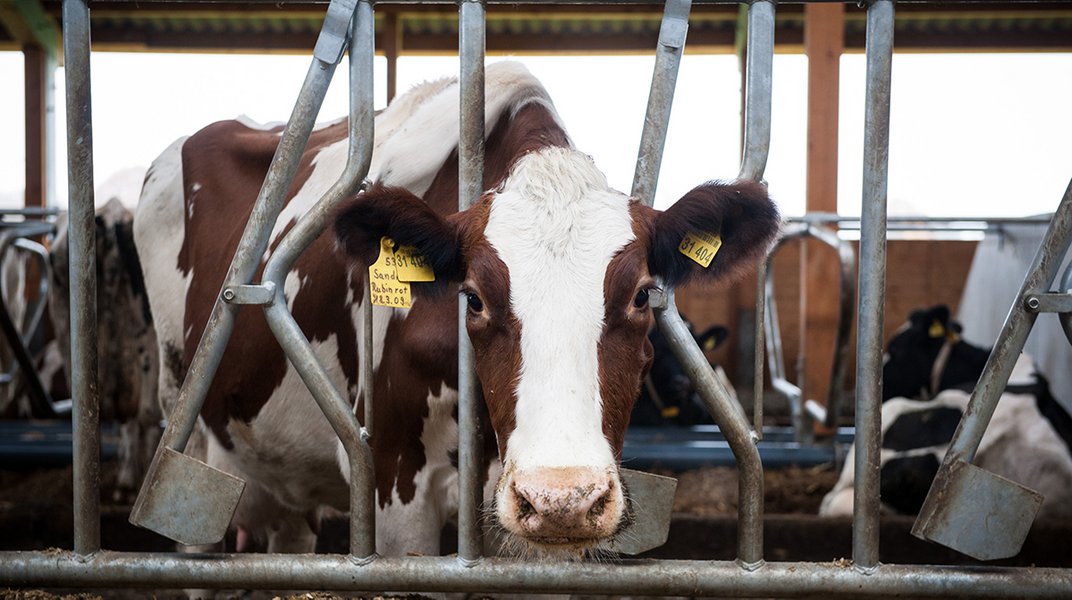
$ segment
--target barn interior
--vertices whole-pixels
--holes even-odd
[[[754,418],[758,406],[768,439],[759,445],[766,469],[766,542],[771,560],[827,560],[852,553],[852,520],[815,518],[821,499],[835,484],[852,442],[856,363],[856,289],[860,218],[838,216],[839,67],[842,56],[864,52],[867,10],[853,3],[779,4],[774,26],[774,52],[807,56],[807,123],[805,213],[785,220],[786,239],[770,256],[767,289],[776,319],[757,322],[757,271],[750,271],[733,284],[715,290],[690,286],[677,290],[677,305],[699,333],[719,324],[729,330],[725,342],[704,350],[708,361],[724,370],[747,417]],[[890,220],[881,338],[890,341],[912,311],[944,304],[964,327],[964,337],[986,347],[996,339],[1051,216],[1012,218],[975,214],[954,218],[900,217]],[[161,2],[90,1],[92,52],[309,54],[324,21],[325,2],[177,1]],[[71,547],[70,426],[44,408],[33,382],[19,377],[18,348],[0,354],[7,380],[0,418],[0,551]],[[644,555],[655,558],[733,559],[736,548],[738,503],[733,455],[708,418],[694,423],[665,423],[634,429],[624,453],[634,467],[677,476],[680,484],[668,545]],[[24,94],[25,210],[3,211],[3,226],[46,245],[61,191],[55,189],[55,148],[50,148],[55,69],[62,59],[62,3],[57,0],[18,0],[0,3],[0,51],[22,52],[25,81],[5,83],[3,94]],[[893,44],[896,53],[1072,53],[1072,7],[1062,2],[907,2],[897,4]],[[487,55],[632,55],[650,53],[659,45],[662,6],[629,2],[585,6],[569,3],[542,2],[487,6]],[[397,63],[400,57],[453,55],[458,51],[459,19],[455,4],[383,3],[375,4],[376,53],[385,58],[387,98],[397,96]],[[1047,522],[1034,528],[1016,557],[986,563],[911,536],[912,516],[888,514],[881,521],[883,563],[1072,567],[1072,550],[1065,544],[1072,522]],[[740,65],[743,123],[747,41],[747,6],[697,2],[689,14],[686,53],[737,55]],[[1072,412],[1072,350],[1054,314],[1040,319],[1025,349],[1048,378],[1057,402]],[[113,505],[108,485],[116,476],[106,459],[102,489],[109,503],[103,514],[105,547],[117,550],[169,550],[170,541],[127,523],[130,498]],[[318,552],[345,552],[346,519],[326,521]],[[106,424],[104,457],[116,456],[116,430]],[[768,353],[758,365],[755,329],[769,326],[762,351]],[[833,427],[820,421],[831,402],[840,407]],[[756,366],[762,367],[762,397],[756,399]],[[45,291],[27,284],[26,297],[44,297]],[[44,281],[36,267],[30,267],[29,282]],[[674,421],[679,412],[663,410],[665,420]],[[35,332],[22,331],[27,347]]]

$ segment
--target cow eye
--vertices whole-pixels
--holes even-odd
[[[640,289],[637,293],[633,301],[633,306],[638,309],[641,309],[647,306],[649,298],[649,289]]]
[[[474,313],[479,313],[483,311],[484,307],[482,300],[480,299],[478,295],[472,292],[466,292],[466,298],[469,310]]]

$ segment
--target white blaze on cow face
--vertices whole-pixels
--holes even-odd
[[[521,158],[492,203],[484,235],[509,271],[510,309],[520,328],[520,372],[516,374],[515,430],[496,432],[505,441],[504,472],[495,502],[501,524],[509,531],[539,543],[561,545],[607,537],[617,530],[624,516],[624,501],[613,449],[604,435],[603,401],[600,388],[599,344],[604,328],[604,281],[610,259],[635,238],[627,197],[608,188],[605,178],[587,155],[565,148],[547,148]]]

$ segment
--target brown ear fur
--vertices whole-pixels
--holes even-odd
[[[667,285],[676,286],[695,278],[711,281],[731,278],[740,274],[765,254],[779,231],[780,217],[764,186],[751,181],[719,182],[704,183],[693,189],[664,212],[651,211],[649,222],[651,228],[649,268],[653,275],[660,276]],[[691,232],[709,232],[721,235],[722,245],[710,265],[706,269],[679,252],[679,247],[685,235]]]
[[[399,246],[415,246],[431,266],[436,276],[435,282],[414,284],[416,290],[439,292],[445,288],[447,282],[458,279],[461,269],[458,239],[455,226],[435,213],[419,198],[402,188],[377,186],[345,202],[337,212],[334,221],[334,229],[339,248],[363,267],[370,265],[378,258],[381,237],[388,236]]]

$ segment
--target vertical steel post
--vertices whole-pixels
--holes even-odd
[[[287,274],[304,250],[321,235],[338,204],[357,190],[370,168],[374,131],[373,90],[374,17],[371,2],[362,0],[357,3],[350,29],[350,110],[347,162],[338,180],[282,240],[264,268],[264,280],[275,292],[272,303],[265,307],[268,323],[280,344],[342,442],[348,458],[350,471],[350,553],[361,559],[371,559],[375,553],[375,491],[371,450],[352,410],[342,393],[334,386],[290,311],[282,291]],[[371,411],[372,396],[366,396],[366,412]],[[370,389],[368,380],[362,383]]]
[[[653,204],[671,111],[678,73],[686,39],[691,0],[667,0],[661,26],[648,102],[631,192],[631,196],[649,206]]]
[[[485,28],[485,6],[481,0],[462,0],[459,10],[460,105],[459,172],[458,211],[466,210],[479,199],[484,189],[485,98],[484,94]],[[459,299],[458,306],[459,470],[458,559],[468,565],[476,564],[482,553],[482,539],[479,518],[479,510],[482,499],[480,470],[482,466],[478,400],[473,351],[466,327],[466,304]]]
[[[879,565],[879,438],[881,427],[881,403],[885,277],[886,271],[886,217],[891,71],[893,47],[894,13],[892,0],[876,0],[868,7],[866,33],[866,92],[864,160],[861,222],[858,314],[859,320],[856,375],[857,389],[856,405],[855,468],[853,532],[853,559],[856,569],[871,571]]]
[[[768,156],[770,143],[772,76],[774,45],[774,22],[775,14],[774,3],[770,0],[755,0],[749,5],[746,69],[746,93],[744,154],[738,178],[761,181]]]
[[[745,110],[743,156],[738,178],[762,181],[770,145],[772,93],[772,76],[774,45],[774,2],[767,0],[759,0],[751,3],[748,10],[745,70]],[[757,264],[756,302],[754,330],[754,373],[753,422],[757,440],[762,439],[764,384],[764,339],[766,274],[767,268],[766,259]]]
[[[100,549],[100,515],[99,496],[100,442],[99,403],[97,379],[97,297],[95,247],[90,58],[90,21],[88,5],[85,0],[65,0],[63,4],[63,27],[67,112],[67,133],[69,182],[70,307],[73,398],[72,418],[73,422],[74,551],[82,556],[92,554]]]

